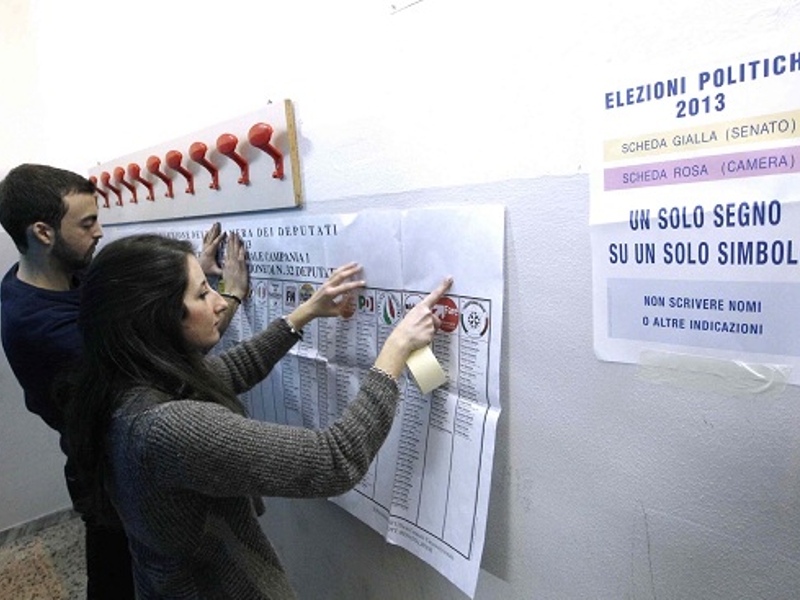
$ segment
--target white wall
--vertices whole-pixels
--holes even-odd
[[[22,393],[3,354],[0,363],[0,475],[0,530],[67,507],[70,503],[63,477],[63,456],[58,446],[58,436],[37,417],[25,409]],[[19,162],[35,159],[43,147],[39,135],[43,100],[36,91],[37,62],[36,35],[27,0],[0,1],[0,78],[3,90],[0,96],[0,177]],[[0,269],[4,273],[16,258],[16,248],[4,231],[0,237]]]
[[[5,0],[0,5],[0,173],[22,161],[46,162],[85,172],[88,167],[259,108],[267,99],[293,98],[300,123],[302,165],[308,212],[341,212],[367,207],[502,201],[507,205],[507,284],[502,379],[503,403],[479,599],[795,598],[800,588],[800,416],[797,387],[771,398],[729,397],[656,385],[639,379],[635,366],[598,362],[592,350],[588,148],[591,126],[590,95],[601,68],[659,60],[677,53],[701,56],[717,48],[795,37],[800,25],[799,2],[774,0],[559,3],[540,5],[515,1],[426,0],[392,16],[391,3],[372,0],[200,3],[145,0],[127,5],[93,0]],[[304,598],[464,598],[449,583],[422,562],[391,546],[341,510],[323,501],[272,501],[264,523]],[[54,436],[22,410],[19,391],[4,361],[0,362],[0,529],[66,506]],[[11,244],[1,241],[0,269],[15,260]]]

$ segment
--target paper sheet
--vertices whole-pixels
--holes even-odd
[[[252,293],[234,319],[219,347],[224,347],[263,329],[271,320],[291,311],[339,265],[355,260],[362,264],[367,287],[359,293],[355,315],[348,320],[318,319],[305,327],[304,337],[262,384],[243,396],[251,416],[263,420],[321,429],[334,421],[357,392],[359,382],[376,357],[380,347],[404,313],[450,274],[455,280],[450,294],[434,307],[443,323],[429,351],[447,377],[442,386],[436,377],[425,381],[426,394],[411,377],[401,377],[402,400],[390,435],[364,478],[351,493],[331,499],[384,536],[387,541],[403,547],[434,567],[469,596],[475,593],[485,535],[497,419],[500,413],[499,382],[503,295],[504,208],[502,206],[366,211],[357,214],[224,217],[223,230],[237,230],[248,246]],[[203,234],[213,221],[209,219],[106,228],[106,240],[137,231],[157,231],[192,240],[199,250]]]

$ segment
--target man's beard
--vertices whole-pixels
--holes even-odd
[[[83,269],[89,265],[91,261],[95,246],[93,245],[89,251],[83,255],[77,252],[65,242],[59,231],[56,231],[55,240],[51,253],[52,256],[60,262],[66,271],[74,273]]]

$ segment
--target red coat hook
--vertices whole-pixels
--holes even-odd
[[[143,185],[148,191],[147,200],[153,201],[154,199],[153,189],[154,187],[152,183],[141,176],[141,170],[138,164],[134,163],[130,163],[127,168],[128,176],[133,180]]]
[[[179,151],[175,150],[171,150],[166,155],[166,162],[168,167],[180,173],[186,178],[188,185],[185,192],[189,194],[194,194],[194,179],[193,174],[181,165],[183,157]]]
[[[110,208],[108,194],[105,190],[100,187],[98,183],[97,177],[93,176],[90,176],[89,179],[94,185],[97,193],[104,197],[104,201],[103,208]]]
[[[173,198],[174,196],[173,191],[172,180],[165,173],[160,170],[161,162],[158,156],[152,155],[146,160],[146,167],[149,172],[156,176],[164,182],[167,188],[166,197]]]
[[[138,203],[137,192],[135,186],[125,180],[125,169],[122,167],[116,167],[114,170],[114,180],[126,187],[132,194],[132,198],[131,203]]]
[[[249,166],[245,158],[235,151],[238,143],[238,138],[232,134],[226,133],[221,135],[217,138],[216,145],[217,151],[233,160],[240,168],[241,172],[241,176],[238,180],[238,184],[249,185]]]
[[[205,168],[211,173],[212,181],[209,185],[209,188],[219,190],[218,170],[212,163],[205,158],[207,147],[203,142],[194,142],[189,149],[189,155],[190,159],[196,162]]]
[[[248,140],[250,144],[262,150],[272,157],[275,165],[275,169],[272,175],[273,178],[284,179],[283,157],[282,153],[274,146],[270,143],[273,132],[273,128],[269,125],[265,123],[257,123],[251,127],[248,133]]]
[[[110,174],[106,171],[101,172],[100,180],[104,187],[114,192],[117,197],[116,206],[123,206],[121,190],[110,183]]]

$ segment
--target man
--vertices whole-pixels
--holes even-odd
[[[81,273],[89,264],[103,233],[99,220],[95,187],[89,180],[73,172],[44,165],[23,164],[11,170],[0,184],[0,223],[13,240],[19,252],[19,260],[3,278],[0,288],[2,343],[10,365],[25,393],[26,406],[60,434],[61,449],[67,454],[68,442],[64,437],[63,416],[52,396],[53,383],[80,357],[81,342],[77,326]],[[135,598],[127,538],[116,516],[109,521],[82,509],[81,498],[85,497],[70,459],[64,467],[68,490],[76,510],[80,512],[86,526],[87,598],[118,599]],[[248,292],[249,281],[241,241],[234,235],[228,240],[225,264],[220,268],[216,261],[217,250],[225,238],[216,222],[205,236],[200,260],[207,275],[222,276],[226,283],[226,298],[230,308],[220,329],[224,331],[241,300]]]

